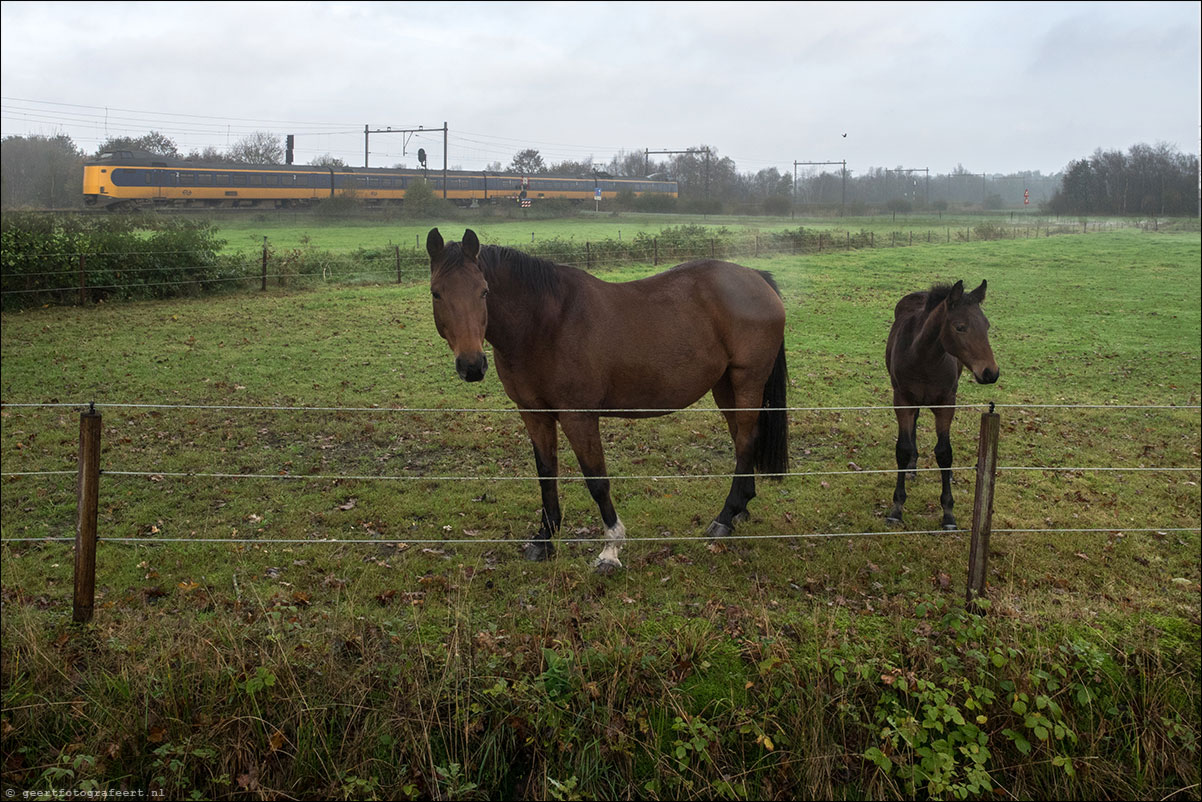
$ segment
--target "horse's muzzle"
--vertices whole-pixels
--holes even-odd
[[[996,368],[986,368],[980,375],[974,374],[974,378],[978,384],[992,384],[996,382],[1000,375],[1000,370]]]
[[[460,356],[456,358],[456,369],[460,378],[468,382],[476,382],[480,381],[484,378],[487,368],[487,360],[482,352],[474,357],[468,357]]]

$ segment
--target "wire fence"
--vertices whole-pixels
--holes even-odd
[[[658,409],[520,409],[516,408],[422,407],[251,405],[79,402],[2,402],[2,408],[91,410],[108,409],[255,412],[443,414],[584,413],[590,414],[696,412],[707,413],[732,411],[717,407],[694,406],[680,410]],[[288,482],[329,482],[352,481],[381,482],[535,482],[541,477],[530,474],[439,474],[417,473],[387,474],[314,473],[249,473],[239,472],[139,470],[106,468],[98,470],[100,476],[128,478],[238,480]],[[851,469],[791,471],[772,473],[744,474],[723,472],[615,474],[605,476],[612,481],[729,480],[741,477],[792,478],[897,474],[897,467],[865,468],[857,466]],[[401,538],[396,540],[311,538],[305,539],[255,538],[104,538],[108,542],[177,542],[414,543],[468,544],[513,543],[512,539]],[[1199,466],[1163,465],[997,465],[993,469],[998,472],[1099,473],[1200,473]],[[1144,411],[1161,410],[1195,412],[1202,410],[1202,405],[1156,404],[989,404],[946,405],[959,410],[1032,409]],[[785,539],[930,534],[948,534],[942,530],[877,531],[740,535],[738,539]],[[812,413],[893,412],[896,407],[877,405],[819,407],[805,406],[786,407],[784,411]],[[45,470],[37,471],[0,471],[1,478],[20,478],[78,476],[78,470]],[[628,538],[628,542],[681,541],[705,541],[713,538],[683,535],[670,537]],[[997,532],[1102,532],[1116,529],[1027,529],[993,529]],[[909,469],[913,473],[978,471],[977,465]],[[1125,527],[1121,531],[1199,531],[1199,528],[1152,527],[1140,529]],[[1,538],[0,542],[69,540],[73,538]],[[561,481],[588,481],[584,475],[565,473],[556,478]],[[605,538],[571,538],[575,542],[600,542]]]
[[[4,478],[76,475],[77,503],[77,525],[75,537],[0,537],[0,545],[37,542],[73,541],[74,578],[73,620],[80,623],[92,620],[95,604],[97,546],[101,542],[135,544],[205,543],[238,544],[369,544],[376,547],[391,546],[401,550],[415,544],[430,547],[515,544],[523,539],[481,537],[476,532],[467,537],[327,538],[239,537],[236,528],[230,537],[108,536],[101,538],[98,529],[101,476],[150,478],[161,482],[166,477],[186,479],[326,481],[385,480],[527,481],[541,477],[491,475],[402,475],[294,474],[287,472],[268,474],[201,472],[154,472],[100,468],[101,417],[93,404],[80,414],[80,437],[78,471],[2,472]],[[1000,417],[992,404],[989,412],[982,413],[976,468],[960,467],[954,471],[975,470],[977,476],[969,550],[966,602],[970,609],[981,610],[978,602],[986,593],[995,476],[1000,471],[1081,471],[1198,472],[1197,466],[998,466],[997,453]],[[746,542],[861,537],[948,535],[945,516],[945,529],[906,531],[781,532],[738,535],[726,526],[727,536],[666,534],[622,538],[624,543],[711,543],[729,538]],[[1071,532],[1155,532],[1161,534],[1202,531],[1202,526],[1128,528],[998,528],[997,533],[1065,534]],[[649,481],[676,479],[736,479],[740,474],[722,473],[680,474],[616,476],[604,478]],[[851,470],[777,473],[769,476],[818,476],[897,473],[897,469],[862,469],[855,465]],[[563,543],[614,543],[608,532],[600,537],[560,537]],[[1155,405],[1160,409],[1199,409],[1195,406]],[[20,404],[20,406],[62,408],[63,404]],[[113,405],[117,408],[142,408],[148,405]],[[849,408],[832,407],[823,410],[840,412]],[[149,405],[188,408],[194,405]],[[1108,405],[1085,405],[1096,410]],[[1122,405],[1127,409],[1138,409],[1137,405]]]

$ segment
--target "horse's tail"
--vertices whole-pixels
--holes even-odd
[[[785,349],[782,341],[773,369],[764,387],[762,407],[759,418],[755,447],[755,464],[757,471],[763,474],[784,474],[788,469],[788,424],[786,408],[787,372]]]

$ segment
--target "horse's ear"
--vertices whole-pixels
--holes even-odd
[[[962,298],[964,290],[963,281],[960,280],[953,286],[947,297],[947,301],[946,302],[949,309],[958,305]]]
[[[474,261],[479,256],[480,244],[477,235],[470,229],[466,229],[464,235],[462,242],[462,248],[465,256]]]
[[[986,280],[982,280],[981,284],[969,294],[979,304],[985,300],[987,282]]]
[[[442,253],[444,246],[444,241],[438,229],[433,227],[428,234],[427,241],[427,249],[428,253],[432,259],[436,259]]]

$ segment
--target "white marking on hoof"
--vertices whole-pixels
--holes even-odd
[[[608,574],[623,567],[619,556],[626,535],[626,529],[619,518],[614,527],[606,530],[605,535],[608,541],[604,546],[600,554],[594,563],[595,569],[600,573]]]

